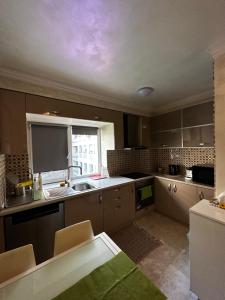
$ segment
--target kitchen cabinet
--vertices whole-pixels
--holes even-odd
[[[207,125],[209,126],[204,126],[185,128],[183,130],[183,146],[186,147],[213,147],[214,145],[214,126],[212,125]]]
[[[183,109],[183,127],[188,127],[202,125],[208,124],[212,124],[213,122],[213,102],[207,102],[205,103],[193,106]]]
[[[214,194],[214,192],[215,194],[214,189],[210,189],[201,187],[197,187],[197,200],[199,201],[204,199],[208,200],[212,200],[215,196]]]
[[[92,120],[110,122],[114,123],[115,141],[115,145],[116,149],[121,149],[124,147],[123,124],[123,113],[119,111],[112,110],[93,106],[72,102],[61,100],[54,99],[46,97],[36,95],[26,94],[26,112],[31,113],[42,114],[48,112],[64,117]]]
[[[152,132],[168,130],[173,129],[181,128],[181,110],[176,110],[178,111],[175,111],[164,114],[157,116],[151,118],[151,128]]]
[[[5,247],[4,234],[4,218],[2,217],[0,217],[0,253],[4,252],[5,251]]]
[[[148,117],[141,117],[140,122],[141,137],[140,138],[140,146],[145,147],[149,147],[151,143],[150,128],[150,118]]]
[[[156,132],[151,134],[151,147],[155,148],[168,147],[181,147],[182,145],[182,138],[181,129],[177,129],[177,130],[166,131],[162,132]]]
[[[197,203],[196,191],[196,187],[194,186],[172,181],[166,179],[156,178],[155,181],[155,202],[156,210],[165,215],[185,224],[189,224],[189,208],[193,206],[193,205]]]
[[[95,235],[102,232],[103,230],[103,212],[102,193],[100,192],[91,192],[89,194],[73,198],[66,201],[65,202],[65,226],[67,226],[80,222],[87,220],[91,220],[92,225],[93,229]]]
[[[135,196],[134,187],[133,183],[128,185],[111,188],[102,192],[103,197],[104,215],[104,232],[113,232],[132,222],[134,218],[135,214]]]
[[[27,145],[26,122],[25,97],[25,93],[13,91],[2,89],[0,89],[0,153],[9,154],[19,154],[27,152]]]

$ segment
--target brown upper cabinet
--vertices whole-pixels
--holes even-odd
[[[31,113],[42,114],[48,112],[55,114],[59,116],[66,117],[82,119],[91,120],[110,122],[114,123],[115,137],[115,146],[118,150],[124,147],[123,136],[123,113],[118,111],[101,108],[88,105],[71,102],[62,100],[58,100],[46,97],[36,95],[26,94],[26,112]]]
[[[0,153],[9,154],[19,154],[27,152],[27,146],[26,123],[25,97],[25,93],[8,90],[0,89]]]
[[[206,126],[202,126],[186,128],[183,129],[183,146],[186,147],[213,147],[214,145],[214,126],[212,125],[208,125]]]
[[[183,109],[183,127],[188,127],[202,125],[208,124],[212,124],[213,122],[213,102],[207,102],[205,103],[193,106]]]
[[[168,147],[181,147],[182,145],[182,138],[181,129],[175,129],[173,130],[161,132],[153,132],[151,135],[151,146],[155,148]]]
[[[157,116],[151,118],[151,128],[152,132],[168,130],[173,129],[181,128],[181,112],[182,111],[179,110],[175,111],[164,114]]]

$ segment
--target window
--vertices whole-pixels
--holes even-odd
[[[98,133],[98,128],[78,126],[61,126],[41,124],[31,124],[30,139],[30,147],[29,156],[32,157],[32,162],[33,172],[35,173],[42,172],[43,183],[58,182],[67,178],[68,174],[67,169],[69,165],[80,166],[82,169],[82,175],[85,176],[100,172],[99,171],[99,164],[101,156],[100,151],[100,139]],[[72,168],[71,171],[72,177],[80,176],[80,168]]]
[[[74,126],[72,129],[72,149],[75,149],[75,147],[78,147],[78,149],[82,149],[82,152],[76,159],[79,165],[82,167],[83,175],[89,175],[95,173],[99,171],[99,154],[100,156],[99,142],[98,129],[93,127],[86,127]],[[78,175],[79,169],[74,169],[74,175]],[[76,155],[75,151],[72,151],[72,160]],[[87,166],[89,165],[92,164],[92,168],[88,168]]]

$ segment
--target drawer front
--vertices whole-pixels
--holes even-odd
[[[106,200],[114,200],[116,201],[124,199],[132,192],[132,185],[127,185],[125,186],[121,186],[117,187],[104,191],[103,192],[103,198]]]

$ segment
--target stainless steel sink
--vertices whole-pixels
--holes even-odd
[[[78,183],[72,186],[72,189],[76,191],[83,191],[91,189],[92,189],[96,188],[92,185],[86,182],[82,182],[84,183]]]

